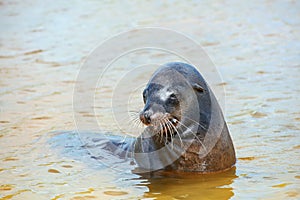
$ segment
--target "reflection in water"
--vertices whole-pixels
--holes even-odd
[[[234,194],[233,189],[231,185],[237,176],[235,167],[227,171],[222,173],[214,174],[205,174],[207,175],[191,173],[165,172],[157,172],[154,174],[149,175],[145,175],[140,179],[144,179],[139,185],[147,186],[150,190],[144,194],[144,198],[162,198],[189,199],[218,199],[222,200],[231,198]]]

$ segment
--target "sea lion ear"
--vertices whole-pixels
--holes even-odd
[[[195,90],[202,93],[205,91],[204,88],[199,85],[200,84],[194,83],[192,86],[194,90]]]

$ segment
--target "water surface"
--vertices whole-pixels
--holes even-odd
[[[145,198],[170,199],[300,199],[299,144],[300,116],[299,82],[300,70],[300,18],[298,1],[225,1],[204,1],[200,3],[196,1],[155,3],[137,1],[120,3],[115,2],[81,1],[68,2],[38,1],[15,1],[0,2],[0,76],[0,198],[5,199],[141,199]],[[97,44],[115,34],[135,27],[155,26],[169,28],[182,32],[201,44],[216,66],[223,79],[219,84],[225,87],[226,97],[224,113],[235,145],[238,160],[235,168],[225,173],[210,175],[182,174],[163,174],[153,177],[143,177],[131,172],[130,165],[125,165],[122,171],[107,167],[91,157],[85,150],[77,136],[72,130],[76,130],[73,117],[72,99],[74,85],[82,62]],[[130,55],[116,62],[116,66],[132,66],[143,63],[170,61],[173,57],[161,52],[148,51]],[[117,134],[118,128],[112,125],[111,110],[102,103],[109,102],[111,90],[107,89],[95,97],[98,101],[97,117],[103,129]],[[82,113],[82,117],[88,122],[91,118],[90,113]],[[112,72],[112,80],[119,78],[120,72]],[[136,100],[137,108],[141,103],[140,96],[131,98]]]

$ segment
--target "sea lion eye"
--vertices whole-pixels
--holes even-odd
[[[173,93],[171,94],[170,94],[169,98],[172,99],[177,99],[176,95]]]
[[[177,104],[178,102],[177,96],[173,93],[171,95],[170,93],[168,100],[167,98],[167,102],[171,103],[172,104]]]

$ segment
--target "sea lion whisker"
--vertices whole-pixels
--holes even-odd
[[[171,123],[167,117],[165,120],[165,122],[168,127],[170,131],[170,135],[171,139],[170,137],[171,142],[172,150],[174,146],[173,133],[174,135],[174,130],[170,124],[171,124]]]
[[[165,135],[165,142],[164,140],[166,146],[168,134],[168,130],[165,123],[163,123],[162,123]],[[161,120],[164,122],[163,119]]]
[[[135,123],[137,119],[135,118],[131,118],[130,117],[129,122],[134,124]]]
[[[132,119],[133,126],[135,126],[137,128],[142,128],[143,126],[141,120],[140,121],[139,117],[135,117],[137,118]]]
[[[141,124],[136,122],[140,122],[139,116],[139,112],[131,113],[129,111],[129,116],[132,121],[134,121],[134,127],[135,125],[138,129],[138,127],[143,127],[139,125]],[[126,119],[127,119],[127,117],[123,117]]]
[[[171,126],[172,130],[172,134],[173,134],[175,130],[176,133],[178,133],[178,129],[177,129],[170,119],[167,119],[167,123]]]
[[[130,131],[132,130],[132,126],[135,127],[136,125],[135,119],[134,118],[130,118],[130,119],[123,117],[125,118],[120,120],[123,121],[127,121],[130,126],[131,126]]]
[[[190,131],[195,137],[199,142],[206,152],[207,152],[207,150],[203,143],[194,132],[195,131],[193,131],[188,127],[181,122],[179,122],[181,125],[190,130]]]
[[[134,113],[128,112],[129,117],[130,116],[135,116],[133,117],[138,116],[138,113]]]
[[[137,119],[138,126],[139,126],[143,125],[141,124],[142,122],[141,121]]]
[[[178,132],[178,130],[170,119],[167,118],[166,120],[168,124],[169,125],[171,130],[173,131],[171,131],[173,135],[175,131],[177,134]]]
[[[171,127],[172,125],[175,130],[177,134],[176,134],[179,138],[181,145],[181,147],[184,146],[182,139],[179,133],[178,128],[174,126],[172,122],[169,121],[171,125]],[[179,122],[178,119],[177,121]]]
[[[169,134],[172,136],[173,132],[174,134],[174,129],[171,125],[170,127],[170,122],[168,118],[164,118],[166,119],[164,121],[167,126],[169,130]],[[172,138],[171,137],[171,139],[172,139]]]
[[[139,127],[143,127],[141,125],[141,121],[137,118],[133,120],[135,121],[134,122],[137,128]]]
[[[177,134],[180,140],[181,146],[182,148],[184,145],[182,139],[180,135],[181,134]]]
[[[136,114],[132,114],[129,116],[130,118],[129,122],[133,125],[134,128],[141,128],[143,127],[141,123],[142,123],[139,117],[139,113],[137,112]],[[128,118],[126,117],[124,117],[124,120],[128,120]]]
[[[206,130],[208,129],[201,124],[201,123],[194,120],[193,119],[186,116],[184,117],[191,121],[195,123],[205,130]]]
[[[162,122],[160,120],[159,122],[159,142],[161,143],[163,141],[164,131],[164,127]]]
[[[136,118],[131,118],[130,120],[129,118],[129,122],[133,127],[130,129],[134,128],[138,128],[140,124],[139,125],[139,120]]]
[[[134,122],[136,122],[140,121],[138,117],[131,117],[130,120]]]
[[[170,136],[173,132],[172,126],[171,128],[170,125],[168,123],[168,119],[166,118],[165,117],[164,122],[166,125],[166,126],[168,129]]]
[[[139,113],[128,113],[128,116],[132,118],[136,118],[139,119]]]
[[[161,122],[159,122],[159,126],[160,126],[159,130],[159,134],[160,142],[161,143],[163,139],[163,126]]]
[[[171,132],[168,126],[165,118],[162,118],[163,123],[165,128],[166,138],[167,140],[168,138],[168,134],[171,133]]]
[[[129,121],[129,122],[135,119],[138,119],[138,115],[128,115],[130,116],[126,115],[122,117],[121,120],[122,121]]]

